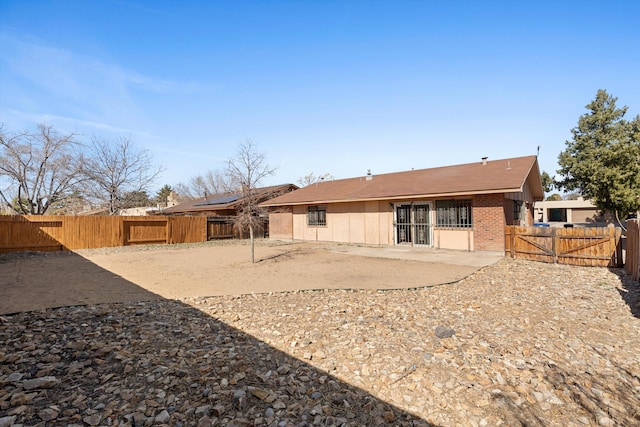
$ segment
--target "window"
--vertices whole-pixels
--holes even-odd
[[[453,200],[444,200],[436,201],[436,226],[446,228],[472,228],[472,203],[471,199],[455,199]]]
[[[308,226],[326,226],[326,207],[320,206],[308,206]]]
[[[514,200],[513,203],[513,208],[514,222],[516,225],[519,224],[521,219],[523,219],[522,216],[522,208],[523,202],[521,201]]]

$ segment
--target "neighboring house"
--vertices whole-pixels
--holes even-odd
[[[205,215],[210,217],[219,216],[233,216],[237,214],[237,209],[242,201],[242,192],[229,192],[227,193],[213,195],[209,197],[190,200],[165,209],[161,209],[157,214],[164,215],[188,215],[192,216]],[[271,198],[293,191],[299,187],[293,184],[283,184],[274,186],[258,188],[254,190],[254,194],[259,203],[263,202]]]
[[[575,224],[580,225],[584,225],[603,226],[614,222],[612,217],[609,213],[602,214],[600,210],[589,200],[584,200],[581,196],[576,200],[544,201],[537,201],[534,206],[535,214],[535,222],[552,223],[551,225]]]
[[[159,207],[154,207],[146,206],[144,207],[139,207],[127,208],[118,210],[118,216],[145,216],[154,215],[158,213]]]
[[[73,215],[82,216],[108,216],[109,214],[109,208],[107,207],[91,207],[93,208],[88,208],[79,212]]]
[[[165,209],[178,205],[176,192],[171,191],[167,198],[166,202],[160,202],[155,205],[157,206],[148,206],[134,207],[122,209],[118,211],[118,216],[145,216],[158,215],[162,214]]]
[[[533,204],[544,196],[536,155],[516,158],[489,161],[485,158],[476,163],[377,175],[368,175],[356,178],[319,182],[270,200],[261,205],[270,208],[270,238],[307,241],[323,241],[373,245],[417,245],[445,249],[504,251],[505,225],[533,225]]]

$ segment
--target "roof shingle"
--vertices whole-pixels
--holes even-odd
[[[469,194],[481,194],[515,192],[521,191],[531,172],[535,173],[540,181],[536,155],[515,158],[465,164],[360,177],[330,181],[319,182],[272,199],[262,204],[264,206],[281,206],[301,204],[393,199],[424,197],[451,196]],[[541,198],[543,194],[541,183],[534,181],[532,190],[536,198]]]
[[[185,214],[215,211],[229,209],[234,209],[238,204],[242,196],[240,192],[226,192],[228,193],[217,194],[207,198],[199,198],[185,201],[175,206],[168,208],[162,210],[162,214]],[[259,199],[267,199],[275,194],[279,194],[299,188],[293,184],[282,184],[273,186],[258,188],[254,189],[254,195]]]

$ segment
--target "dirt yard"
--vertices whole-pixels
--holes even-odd
[[[289,244],[260,241],[256,247],[256,264],[249,263],[249,248],[246,243],[230,242],[212,242],[205,244],[166,246],[136,246],[44,254],[12,254],[0,256],[0,288],[4,297],[0,300],[0,314],[74,305],[152,300],[161,298],[176,299],[187,297],[232,295],[318,289],[387,289],[420,287],[457,281],[477,271],[479,266],[450,264],[457,261],[431,262],[363,256],[351,256],[346,246],[324,245],[303,243]],[[404,253],[395,253],[396,258]]]

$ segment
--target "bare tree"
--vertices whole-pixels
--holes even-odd
[[[84,159],[79,149],[81,145],[74,140],[75,134],[60,135],[49,125],[39,124],[36,132],[24,132],[6,136],[0,127],[0,196],[2,203],[19,214],[45,215],[51,206],[71,194],[83,177],[82,170]]]
[[[250,243],[250,262],[255,263],[255,246],[254,231],[256,227],[260,226],[262,221],[260,217],[267,212],[259,206],[260,200],[256,191],[261,180],[268,176],[273,175],[276,169],[269,166],[266,162],[265,154],[257,151],[254,143],[250,139],[239,144],[235,157],[228,160],[227,165],[226,174],[232,187],[240,189],[242,195],[241,202],[237,207],[236,225],[242,230],[249,229]]]
[[[53,215],[74,215],[86,210],[89,205],[90,205],[83,194],[78,190],[74,190],[74,191],[65,195],[54,203],[52,203],[47,213]]]
[[[231,186],[227,177],[222,173],[218,171],[208,171],[206,174],[194,176],[186,183],[180,183],[176,185],[175,191],[179,194],[181,198],[189,198],[193,199],[205,197],[206,198],[212,195],[219,194],[231,191]]]
[[[327,181],[329,180],[333,180],[333,176],[329,173],[322,174],[317,176],[312,172],[298,179],[298,183],[301,187],[305,187],[312,184],[319,182]]]
[[[87,191],[96,200],[104,202],[108,205],[110,215],[116,214],[119,209],[130,207],[131,198],[126,196],[131,194],[149,191],[151,186],[163,170],[161,166],[154,164],[151,153],[147,150],[136,148],[129,138],[122,137],[114,141],[111,141],[94,136],[92,140],[89,157],[85,164],[84,172],[89,179]]]

